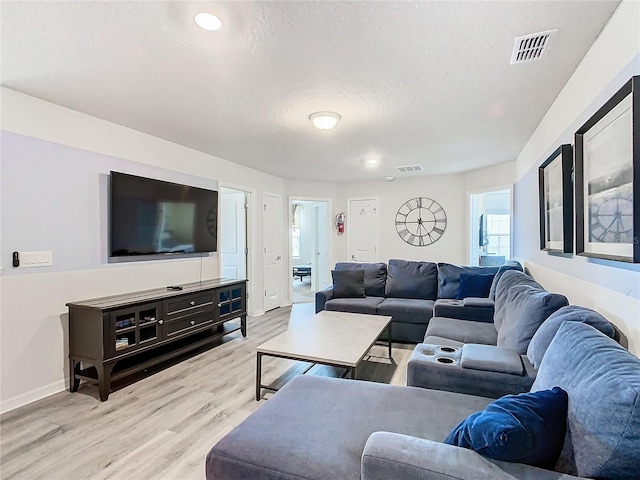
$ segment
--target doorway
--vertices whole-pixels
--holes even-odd
[[[329,200],[290,199],[290,237],[291,241],[290,256],[290,263],[292,270],[291,298],[293,303],[313,303],[316,298],[314,293],[331,285],[329,257],[329,233],[331,229],[329,215]]]
[[[512,229],[511,208],[511,188],[470,195],[470,218],[471,222],[470,231],[470,265],[493,266],[501,265],[511,258],[511,248],[512,242],[511,233]]]
[[[220,220],[220,242],[219,247],[220,277],[225,278],[251,280],[250,243],[250,219],[251,191],[221,186],[219,190]],[[247,293],[247,308],[249,315],[253,315],[254,310],[253,300],[254,296],[249,287]]]

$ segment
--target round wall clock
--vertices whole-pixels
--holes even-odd
[[[407,201],[398,209],[395,220],[395,224],[397,232],[401,239],[407,243],[414,246],[427,246],[439,240],[445,231],[447,222],[447,216],[442,206],[437,202],[429,198],[423,197],[417,197]]]

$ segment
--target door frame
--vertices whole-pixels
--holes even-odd
[[[247,287],[247,315],[251,317],[256,316],[257,308],[255,301],[257,297],[257,283],[254,278],[254,272],[257,272],[255,262],[258,255],[253,254],[258,250],[256,236],[251,233],[256,229],[255,223],[256,219],[254,215],[256,204],[257,190],[253,188],[227,182],[219,181],[218,186],[219,190],[223,188],[231,189],[244,192],[248,198],[247,203],[248,207],[246,211],[246,244],[248,251],[246,258],[246,267],[248,284]],[[218,254],[218,277],[221,277],[221,264],[220,257]]]
[[[465,237],[465,244],[467,261],[471,266],[473,257],[471,237],[471,233],[473,225],[473,221],[471,217],[472,203],[472,195],[478,195],[503,190],[509,190],[510,194],[510,250],[511,258],[514,259],[514,207],[514,184],[505,184],[493,187],[487,187],[479,189],[468,190],[466,195],[467,199],[466,204],[466,210],[465,214],[466,218],[467,231]]]
[[[345,261],[353,261],[350,256],[351,248],[350,226],[351,206],[351,202],[355,201],[370,200],[375,200],[377,211],[377,222],[375,236],[375,241],[376,255],[380,252],[376,251],[380,248],[380,201],[378,196],[362,196],[358,197],[347,197],[347,206],[345,227],[347,230],[347,250],[346,254],[347,258]]]
[[[293,263],[292,258],[292,248],[291,225],[293,220],[292,213],[292,206],[294,201],[327,202],[327,227],[329,232],[328,237],[328,252],[327,252],[329,266],[334,265],[333,256],[335,236],[331,234],[333,232],[332,228],[333,222],[333,212],[332,199],[328,197],[319,197],[297,196],[288,196],[287,232],[288,244],[288,271],[288,279],[291,280],[292,276]],[[293,286],[292,281],[288,281],[289,303],[293,305]]]

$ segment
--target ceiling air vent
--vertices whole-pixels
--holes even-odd
[[[511,59],[511,65],[529,62],[540,58],[548,48],[551,37],[553,37],[557,30],[552,30],[518,37],[515,40],[514,48]]]
[[[423,167],[420,165],[410,165],[408,166],[400,166],[396,167],[397,170],[403,173],[419,172],[423,172]]]

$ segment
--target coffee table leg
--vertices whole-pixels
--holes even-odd
[[[356,378],[356,368],[355,366],[351,368],[351,379],[355,380]]]
[[[387,332],[388,343],[389,355],[389,359],[393,360],[392,357],[392,324],[393,323],[389,322]]]
[[[256,382],[256,401],[260,401],[261,387],[261,367],[262,355],[259,351],[257,354],[257,361]]]

